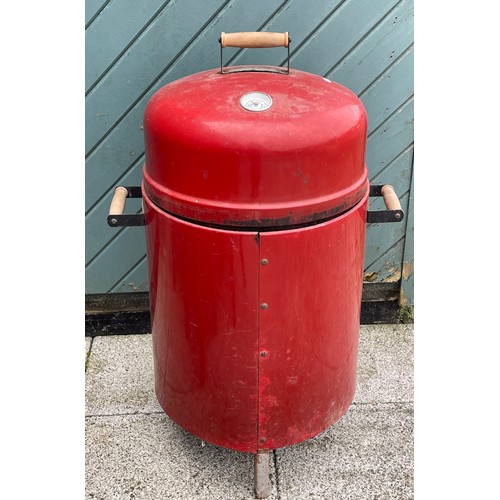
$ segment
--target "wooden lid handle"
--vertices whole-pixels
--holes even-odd
[[[226,33],[222,32],[220,38],[221,47],[256,48],[281,47],[288,47],[289,43],[289,37],[288,32],[283,33],[267,32],[246,32]]]

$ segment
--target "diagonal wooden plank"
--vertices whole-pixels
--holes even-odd
[[[114,66],[110,77],[106,76],[89,96],[87,100],[87,116],[98,119],[87,135],[86,147],[89,152],[118,124],[127,113],[141,101],[143,97],[169,67],[192,45],[196,42],[200,35],[222,10],[234,9],[234,4],[229,4],[214,0],[200,4],[200,10],[208,9],[209,4],[219,4],[217,9],[212,5],[210,17],[207,13],[199,12],[203,19],[209,19],[201,26],[193,22],[187,3],[172,3],[159,15],[143,37],[129,51],[136,57],[124,58]],[[272,0],[253,13],[259,23],[277,9],[282,1]],[[249,16],[240,18],[239,25],[248,30],[256,28],[255,22],[253,28],[249,26],[252,15],[251,9],[247,8]],[[137,57],[136,53],[146,49],[156,51],[159,56]],[[217,51],[217,36],[213,41],[215,50]],[[182,5],[185,9],[175,8],[178,4]],[[163,54],[158,51],[163,44]],[[166,65],[162,62],[166,60],[170,62]],[[130,61],[135,64],[130,69]]]
[[[398,58],[405,49],[410,46],[413,40],[413,0],[402,0],[402,2],[396,5],[358,44],[354,45],[350,52],[333,67],[328,72],[325,76],[346,86],[358,94],[367,87],[376,75],[380,75],[394,60]]]
[[[366,267],[364,273],[365,278],[370,277],[369,282],[373,280],[377,282],[387,281],[394,282],[401,280],[401,263],[404,247],[404,237],[403,237],[388,248],[386,252],[379,255],[375,262]]]
[[[109,293],[121,293],[134,292],[147,291],[149,286],[147,257],[145,254],[128,272],[117,281],[109,291]]]
[[[197,5],[199,11],[197,16],[193,18],[191,5],[187,2],[172,0],[149,27],[144,31],[136,42],[99,83],[88,96],[86,100],[86,122],[88,126],[86,133],[86,151],[92,150],[104,134],[117,123],[121,116],[137,101],[168,63],[174,61],[196,37],[199,32],[219,9],[225,5],[225,0],[208,0]]]
[[[86,210],[86,215],[87,217],[104,198],[109,198],[111,193],[116,186],[123,185],[130,185],[128,184],[124,184],[123,180],[128,174],[131,170],[138,168],[139,165],[143,165],[145,160],[145,152],[141,152],[137,157],[134,151],[134,160],[124,171],[120,172],[119,178],[107,189],[102,189],[100,197]]]
[[[366,156],[369,173],[370,178],[374,177],[377,173],[413,142],[413,123],[414,119],[413,108],[413,100],[410,100],[386,121],[368,138]]]
[[[85,25],[88,26],[94,21],[107,5],[112,0],[85,0]]]
[[[107,292],[110,288],[114,286],[119,277],[125,275],[140,259],[146,252],[144,227],[130,227],[122,231],[119,237],[113,240],[112,244],[107,246],[86,268],[86,288],[85,293],[94,293]]]
[[[306,38],[323,22],[326,17],[341,4],[343,0],[323,1],[316,3],[312,10],[310,0],[290,0],[279,11],[261,31],[285,32],[289,32],[292,42],[290,47],[292,52],[303,43]],[[278,65],[283,61],[286,54],[286,49],[282,48],[274,49],[243,49],[231,63],[232,65],[249,64]],[[231,60],[228,52],[228,60]],[[307,15],[303,14],[307,11]]]
[[[122,127],[116,130],[114,134],[93,153],[86,161],[85,168],[86,172],[85,179],[85,211],[90,210],[105,192],[113,188],[125,172],[130,169],[138,157],[144,153],[144,142],[142,125],[143,119],[143,108],[137,108],[127,118]]]
[[[409,191],[411,183],[413,152],[413,143],[404,150],[382,170],[370,179],[370,184],[391,184],[394,188],[399,197]],[[369,206],[370,210],[383,210],[385,207],[382,196],[370,198]]]
[[[400,106],[400,103],[406,102],[413,94],[414,85],[413,84],[413,47],[410,47],[408,51],[404,52],[400,58],[379,77],[360,97],[366,109],[368,116],[368,131],[369,135],[373,131]]]
[[[112,2],[95,20],[85,32],[85,53],[86,93],[102,75],[135,40],[138,36],[158,14],[163,7],[168,4],[169,0],[143,0],[139,3],[135,0],[121,0],[117,2]],[[120,29],[115,29],[118,24]]]
[[[386,125],[393,117],[398,115],[402,109],[414,100],[413,92],[409,97],[402,102],[398,103],[393,103],[392,106],[394,108],[388,115],[384,117],[383,121],[369,131],[369,132],[367,137],[369,141],[371,137],[379,132],[379,129],[386,128]],[[408,125],[413,125],[409,123]]]
[[[344,56],[357,41],[369,31],[389,11],[393,8],[398,0],[379,0],[375,3],[371,0],[350,0],[343,3],[325,23],[311,35],[308,40],[291,58],[293,67],[321,75],[327,73],[334,63]]]

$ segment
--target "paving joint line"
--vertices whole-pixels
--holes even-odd
[[[277,455],[277,451],[275,448],[273,451],[272,449],[273,459],[274,468],[275,470],[276,486],[277,500],[281,500],[281,493],[279,483],[278,462]]]
[[[354,402],[350,405],[353,406],[360,406],[379,405],[398,405],[402,406],[407,405],[412,405],[414,404],[414,400],[409,400],[407,401],[388,401],[366,402]]]
[[[85,415],[85,419],[99,417],[109,417],[124,416],[145,415],[163,415],[167,416],[165,412],[161,410],[156,410],[158,411],[144,412],[139,411],[135,412],[116,413],[112,414],[93,414]]]

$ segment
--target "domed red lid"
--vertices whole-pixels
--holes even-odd
[[[316,75],[292,69],[288,75],[271,72],[233,72],[221,74],[219,68],[192,75],[170,83],[154,94],[146,108],[144,124],[146,159],[144,167],[144,189],[148,197],[161,208],[175,215],[201,223],[246,228],[275,228],[315,222],[340,214],[359,202],[368,188],[365,154],[367,119],[363,105],[354,93],[342,86]]]

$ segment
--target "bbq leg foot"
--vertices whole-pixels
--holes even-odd
[[[255,497],[258,499],[263,499],[268,497],[270,493],[269,468],[269,451],[259,451],[254,458],[254,485]]]

